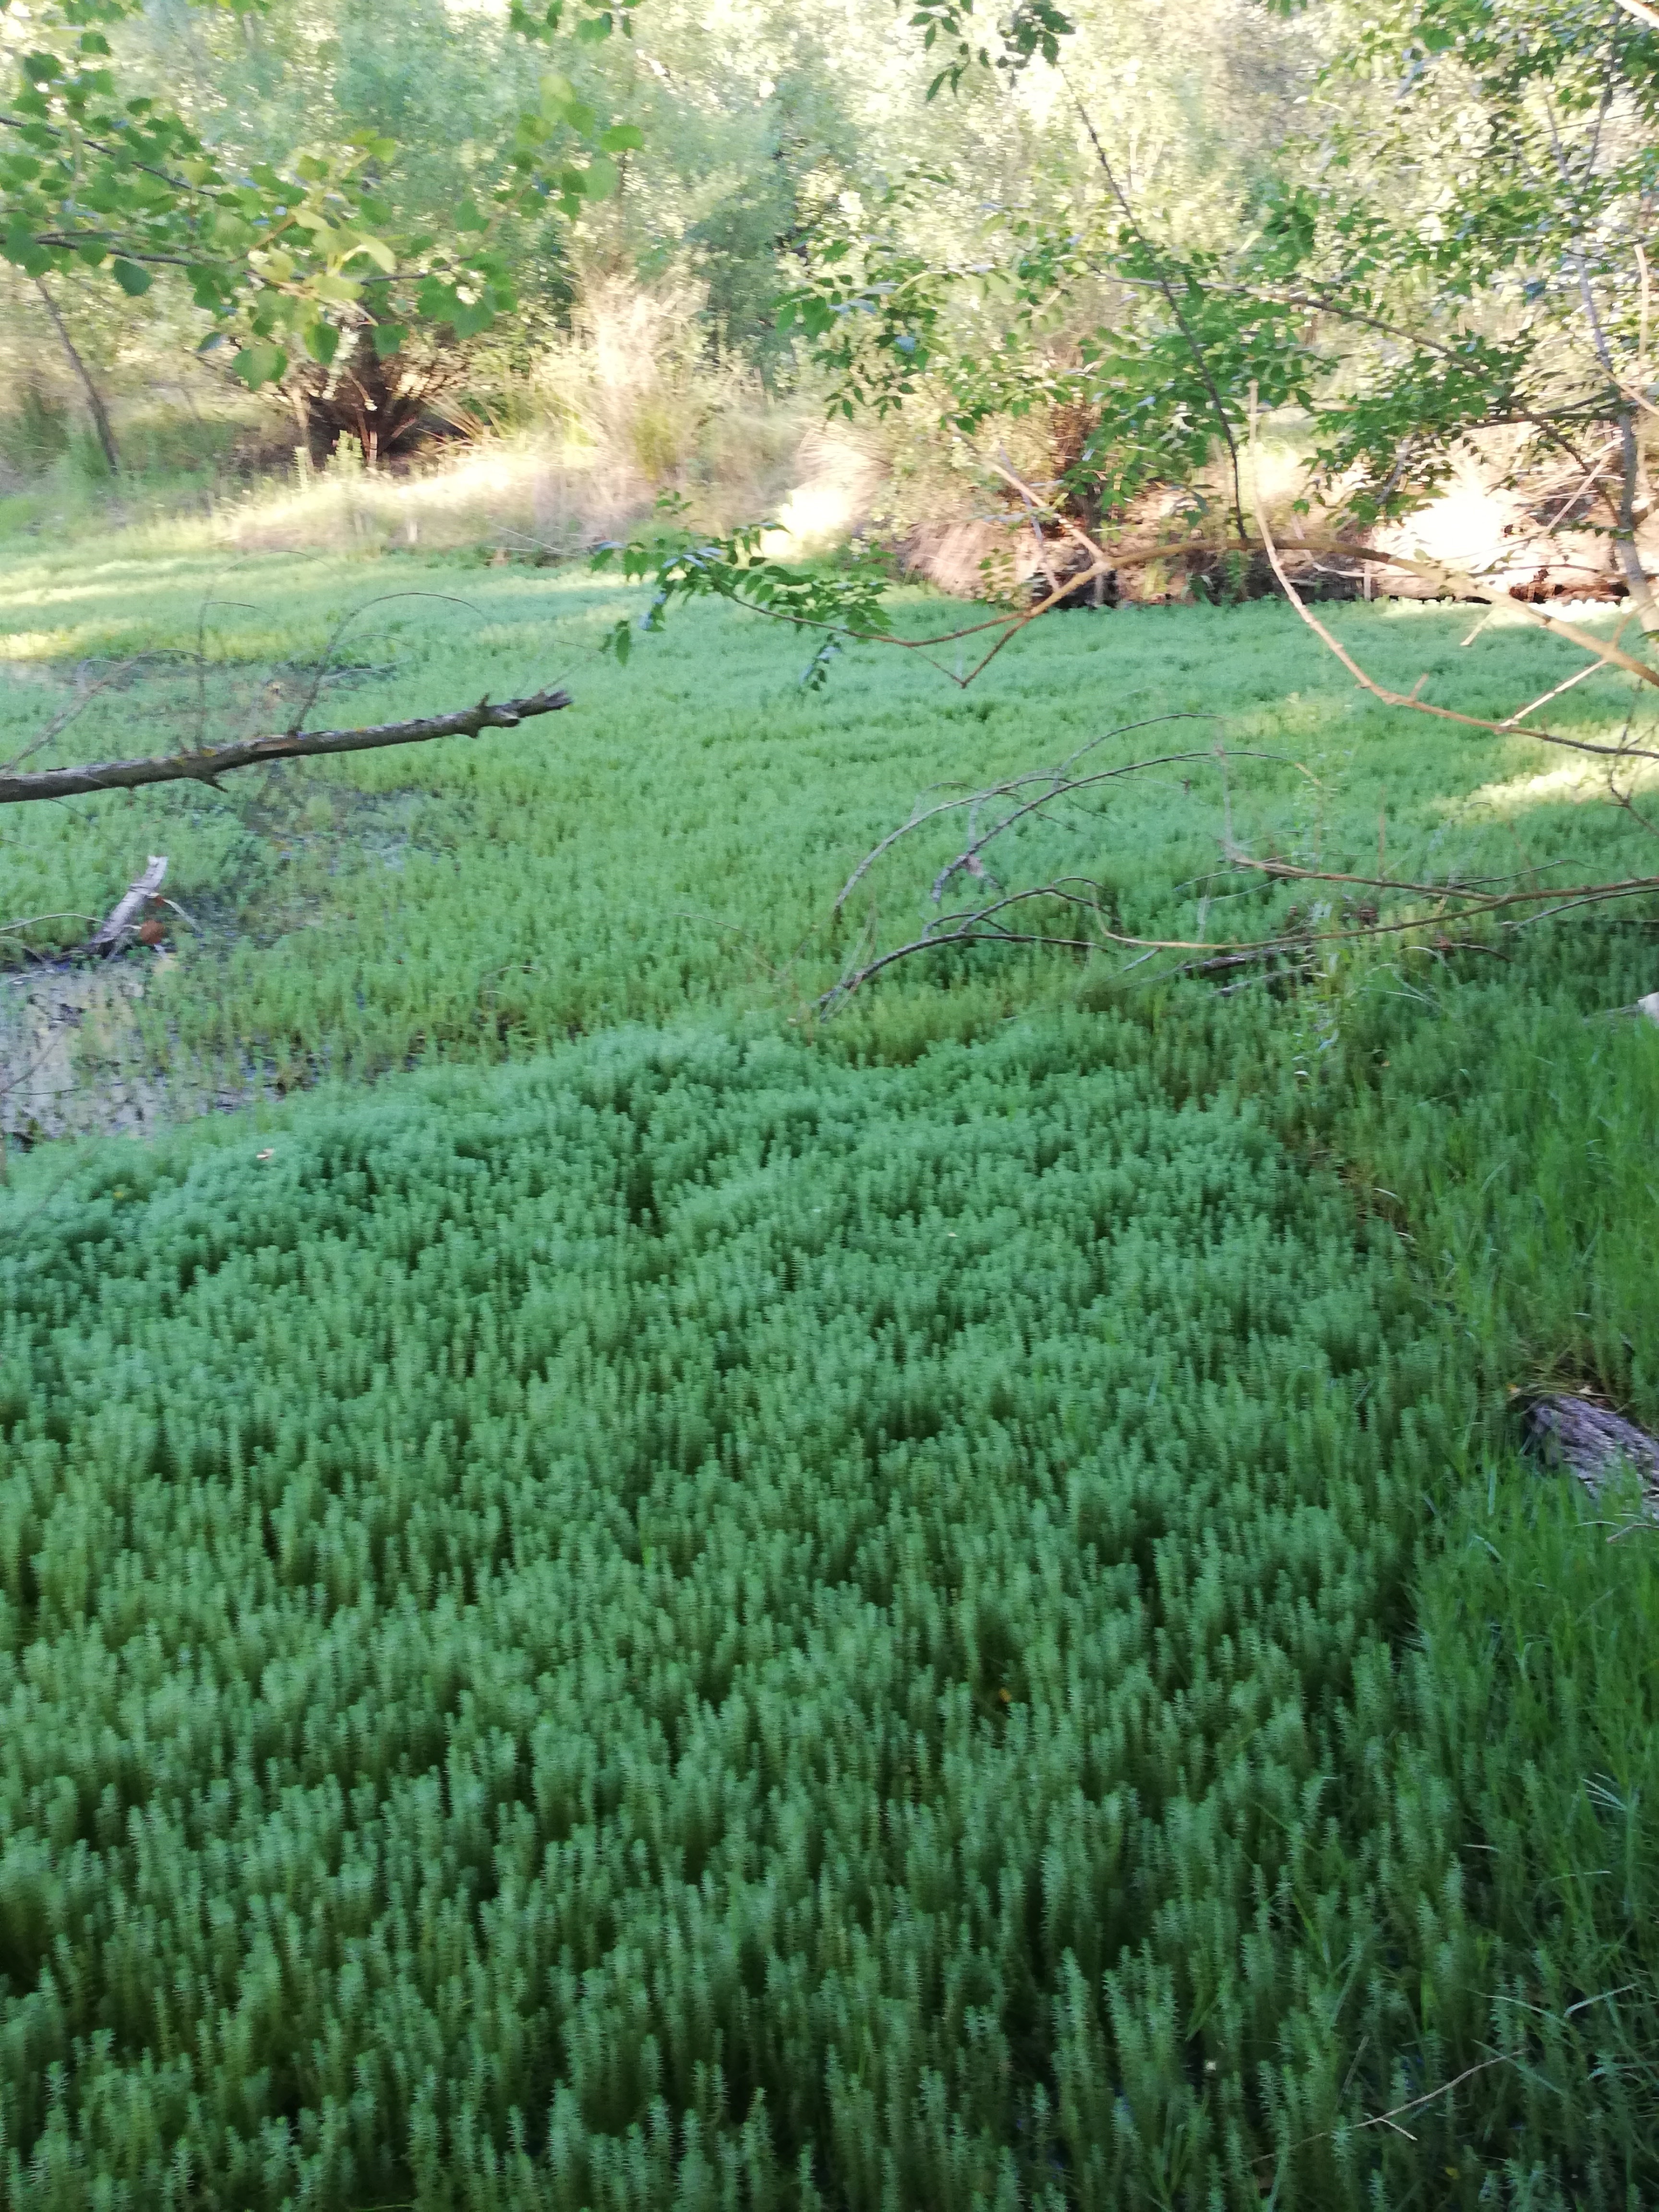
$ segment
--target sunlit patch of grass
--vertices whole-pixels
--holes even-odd
[[[1607,803],[1609,796],[1609,763],[1571,760],[1561,765],[1544,768],[1478,787],[1451,805],[1516,817],[1542,805]],[[1651,790],[1659,781],[1659,763],[1636,758],[1616,765],[1617,787],[1627,795]],[[1589,734],[1593,742],[1612,747],[1619,745],[1623,726],[1609,722]]]
[[[59,660],[74,649],[75,633],[65,628],[54,630],[14,630],[0,638],[0,659],[19,662]]]

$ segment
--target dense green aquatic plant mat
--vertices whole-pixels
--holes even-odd
[[[19,1159],[0,1219],[0,2196],[25,2206],[972,2204],[1626,2205],[1659,2197],[1659,1539],[1606,1537],[1566,1483],[1535,1481],[1504,1448],[1506,1386],[1589,1387],[1659,1425],[1651,1143],[1659,1035],[1606,1012],[1659,983],[1641,918],[1522,939],[1505,962],[1379,952],[1296,994],[1116,992],[1093,968],[1018,955],[900,975],[805,1049],[728,1037],[746,1002],[791,1003],[773,969],[924,786],[1054,759],[1115,718],[1178,707],[1220,714],[1229,744],[1296,752],[1325,780],[1310,817],[1287,769],[1237,768],[1231,803],[1252,833],[1428,869],[1617,872],[1641,833],[1519,738],[1458,739],[1354,699],[1280,608],[1045,624],[963,699],[925,670],[847,664],[827,702],[799,693],[797,640],[699,617],[669,655],[572,665],[615,605],[535,573],[410,568],[408,580],[477,599],[390,605],[343,696],[366,718],[571,672],[583,700],[552,744],[492,739],[218,795],[17,810],[0,844],[5,914],[103,907],[153,849],[201,927],[142,1005],[144,1048],[192,1083],[544,1054],[522,1071],[453,1070],[165,1140]],[[81,661],[194,640],[210,563],[73,564],[8,575],[7,753],[27,742]],[[1216,809],[1161,782],[1114,809],[1098,845],[1131,915],[1224,932],[1249,902],[1203,912]],[[1358,650],[1401,689],[1423,672],[1507,712],[1519,653],[1541,692],[1564,672],[1524,634],[1462,646],[1463,611],[1340,610]],[[360,565],[269,562],[235,584],[267,609],[210,674],[231,702],[374,589]],[[163,658],[93,705],[46,757],[89,757],[195,727],[197,672]],[[921,908],[941,848],[880,884],[884,927]],[[605,1033],[624,1018],[712,1024],[664,1042]],[[1593,738],[1614,707],[1590,683],[1567,698]],[[1075,863],[1063,829],[1031,865]]]
[[[1175,1106],[1129,1025],[1072,1016],[895,1068],[853,1069],[763,1036],[600,1039],[526,1069],[431,1076],[138,1150],[101,1146],[55,1192],[37,1171],[5,1209],[0,1479],[0,2169],[12,2204],[625,2205],[1087,2203],[1499,2202],[1613,2203],[1644,2172],[1640,2086],[1599,2077],[1631,1996],[1561,2019],[1607,1959],[1607,1912],[1590,1887],[1575,1940],[1534,1957],[1552,1902],[1531,1872],[1534,1761],[1563,1727],[1537,1663],[1463,1613],[1457,1579],[1431,1585],[1417,1656],[1408,1593],[1425,1510],[1459,1462],[1468,1390],[1443,1331],[1427,1330],[1395,1235],[1237,1105]],[[1513,2053],[1395,2131],[1342,2130],[1488,2058]],[[1478,1552],[1495,1621],[1539,1609],[1533,1571]],[[1562,1603],[1575,1602],[1571,1505],[1507,1510],[1560,1554]],[[1586,1800],[1596,1867],[1610,1866],[1616,1817]],[[1476,1826],[1506,1791],[1510,1832]]]
[[[0,919],[64,915],[0,942],[0,1028],[36,954],[80,943],[154,852],[170,856],[169,889],[198,926],[173,923],[174,965],[153,974],[133,1014],[141,1073],[173,1069],[186,1094],[376,1075],[419,1060],[501,1061],[617,1025],[795,1009],[830,986],[868,926],[881,943],[902,943],[937,912],[928,889],[965,836],[956,816],[902,845],[862,885],[836,932],[830,910],[853,869],[915,805],[1057,761],[1097,738],[1100,769],[1222,742],[1237,754],[1226,776],[1195,763],[1116,786],[1099,814],[1031,823],[986,857],[1010,885],[1081,871],[1111,888],[1125,930],[1211,939],[1259,931],[1281,894],[1216,879],[1226,825],[1255,849],[1374,874],[1383,832],[1389,864],[1407,874],[1486,878],[1529,866],[1563,884],[1645,871],[1647,837],[1570,759],[1513,734],[1462,733],[1367,698],[1282,603],[1080,614],[1035,625],[964,694],[915,655],[857,649],[822,695],[800,689],[809,645],[788,629],[714,607],[693,608],[619,672],[596,647],[636,598],[585,574],[409,560],[147,555],[117,538],[71,554],[0,544],[0,760],[30,748],[88,677],[130,667],[27,765],[84,763],[285,726],[347,610],[361,611],[334,646],[345,673],[319,695],[323,725],[391,720],[567,682],[575,708],[514,732],[230,777],[221,792],[181,786],[0,811]],[[1376,605],[1333,609],[1339,634],[1382,682],[1498,717],[1580,665],[1558,639],[1494,622],[1466,649],[1469,610]],[[897,969],[836,1023],[886,1057],[1105,981],[1115,963],[989,952]],[[1629,703],[1613,679],[1596,676],[1561,701],[1562,727],[1592,742],[1615,741]],[[911,596],[899,608],[911,632],[937,628],[950,605]],[[1205,718],[1106,733],[1173,711]]]

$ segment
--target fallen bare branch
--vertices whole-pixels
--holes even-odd
[[[1038,900],[1053,900],[1104,918],[1109,911],[1098,897],[1086,897],[1071,885],[1088,879],[1066,878],[1016,891],[981,908],[943,917],[911,940],[846,972],[817,1002],[820,1012],[827,1016],[888,968],[906,958],[959,945],[1030,943],[1057,950],[1097,951],[1112,947],[1144,953],[1188,952],[1204,959],[1154,971],[1158,979],[1218,965],[1236,966],[1280,957],[1304,961],[1314,948],[1358,945],[1392,936],[1433,932],[1438,951],[1492,951],[1478,942],[1445,939],[1446,928],[1463,927],[1518,907],[1533,908],[1498,925],[1510,929],[1588,906],[1659,894],[1659,875],[1601,885],[1516,891],[1500,896],[1470,898],[1453,886],[1422,887],[1443,902],[1442,912],[1370,921],[1329,930],[1287,930],[1259,939],[1232,940],[1182,939],[1133,935],[1101,926],[1092,938],[1078,939],[1037,932],[1015,933],[999,924],[995,917],[1007,908]],[[1240,864],[1310,881],[1368,883],[1379,879],[1325,875],[1312,870],[1282,870],[1243,858]],[[1382,880],[1379,888],[1406,890],[1414,887]],[[1447,909],[1446,900],[1461,902]]]
[[[1068,877],[1006,892],[981,905],[936,917],[915,939],[878,953],[867,940],[849,960],[835,984],[816,1003],[825,1018],[869,982],[899,962],[957,945],[1027,944],[1091,953],[1115,947],[1138,955],[1121,972],[1127,974],[1161,952],[1194,957],[1154,970],[1159,978],[1283,961],[1302,967],[1317,949],[1338,950],[1389,937],[1427,935],[1431,951],[1496,951],[1474,937],[1449,938],[1445,933],[1490,919],[1505,931],[1584,907],[1659,894],[1659,874],[1578,885],[1534,884],[1516,889],[1515,876],[1434,882],[1304,866],[1277,857],[1258,858],[1238,847],[1229,832],[1224,842],[1229,867],[1242,875],[1409,898],[1417,908],[1384,916],[1375,903],[1357,909],[1355,920],[1320,930],[1301,921],[1257,938],[1226,940],[1133,935],[1113,927],[1108,895],[1089,878]],[[911,833],[949,813],[1003,797],[1018,800],[1007,815],[938,874],[933,887],[936,904],[951,881],[994,837],[1042,809],[1119,780],[1164,768],[1249,757],[1311,773],[1289,757],[1253,751],[1225,754],[1217,750],[1157,757],[1070,778],[1060,770],[1033,772],[916,813],[876,846],[848,880],[836,910],[877,861]],[[1094,933],[1085,937],[1011,927],[1005,916],[1035,902],[1050,902],[1089,916]],[[1096,738],[1071,758],[1074,761],[1104,739]],[[1042,787],[1036,798],[1023,797],[1034,784]]]
[[[191,781],[211,783],[228,771],[288,758],[315,757],[422,742],[457,735],[475,736],[483,730],[515,728],[524,720],[563,709],[573,703],[568,692],[551,688],[523,699],[492,703],[487,698],[458,712],[403,722],[349,729],[307,732],[290,731],[184,754],[24,774],[0,775],[0,805],[74,797],[106,790],[130,789],[167,781]]]

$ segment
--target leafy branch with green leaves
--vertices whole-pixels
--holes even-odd
[[[1246,535],[1238,459],[1252,388],[1263,409],[1295,408],[1311,427],[1310,488],[1362,526],[1407,514],[1441,487],[1462,439],[1502,424],[1527,433],[1520,471],[1541,453],[1571,452],[1599,422],[1622,425],[1621,475],[1601,514],[1633,596],[1646,596],[1632,526],[1643,497],[1637,418],[1655,410],[1645,345],[1648,247],[1659,181],[1659,35],[1614,0],[1549,0],[1519,22],[1494,0],[1400,0],[1362,14],[1337,0],[1324,8],[1335,58],[1322,74],[1316,122],[1255,185],[1224,246],[1206,248],[1156,235],[1124,186],[1118,161],[1057,51],[1069,27],[991,51],[973,46],[970,9],[934,0],[917,16],[927,42],[957,40],[952,89],[977,72],[1015,74],[1040,58],[1055,68],[1104,186],[1090,206],[1034,186],[1025,205],[994,209],[979,254],[943,263],[915,244],[909,204],[939,180],[920,171],[874,206],[829,209],[811,269],[782,303],[781,326],[802,335],[832,384],[831,409],[848,417],[927,407],[945,431],[973,439],[994,422],[1061,404],[1087,411],[1097,427],[1062,488],[1109,514],[1152,486],[1199,489],[1220,451],[1229,465],[1233,526]]]
[[[281,380],[298,356],[329,368],[346,339],[367,339],[382,359],[398,351],[414,326],[464,341],[482,334],[519,304],[501,232],[508,216],[551,206],[572,220],[586,203],[615,194],[617,156],[642,143],[635,125],[603,120],[558,70],[544,73],[538,107],[519,117],[486,191],[464,200],[442,233],[406,227],[397,208],[394,142],[378,134],[299,150],[284,164],[236,163],[216,151],[183,114],[124,86],[112,35],[138,10],[138,0],[48,0],[21,19],[0,0],[0,28],[19,27],[13,82],[0,106],[0,254],[32,278],[97,272],[136,300],[163,270],[175,272],[210,327],[204,347],[235,343],[234,372],[251,389]],[[566,31],[585,45],[632,30],[632,6],[563,8],[556,3],[539,13],[515,6],[514,27],[544,44]],[[262,13],[267,0],[215,0],[222,13]]]

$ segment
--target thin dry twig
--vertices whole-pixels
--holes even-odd
[[[1505,2054],[1498,2054],[1468,2069],[1453,2079],[1416,2098],[1364,2120],[1351,2124],[1352,2133],[1382,2125],[1414,2141],[1409,2130],[1396,2128],[1395,2124],[1402,2117],[1437,2100],[1468,2080],[1497,2066],[1517,2063]],[[1328,2128],[1297,2140],[1281,2151],[1274,2150],[1258,2157],[1254,2163],[1261,2166],[1315,2142],[1328,2140],[1340,2130]]]
[[[290,736],[301,733],[331,666],[335,651],[346,629],[364,613],[398,599],[410,598],[425,599],[460,606],[476,617],[480,612],[475,604],[452,594],[410,590],[380,595],[348,613],[337,623],[318,663],[312,681],[289,729]]]
[[[1517,729],[1534,713],[1591,677],[1602,672],[1602,663],[1592,661],[1508,719],[1501,728]]]
[[[13,933],[37,925],[61,919],[75,919],[96,926],[98,917],[70,911],[65,911],[22,918],[0,925],[0,934]]]
[[[247,603],[221,600],[210,596],[204,599],[198,611],[195,666],[197,684],[197,749],[201,749],[206,744],[207,708],[207,659],[205,650],[205,635],[208,614],[216,605],[246,611],[258,611]]]
[[[1057,795],[1073,787],[1064,781],[1067,769],[1110,738],[1174,720],[1211,720],[1214,717],[1179,711],[1152,717],[1101,733],[1066,757],[1054,770],[1031,770],[984,790],[967,793],[912,816],[878,843],[854,870],[835,900],[832,913],[838,914],[857,885],[889,849],[915,830],[945,814],[983,805],[999,796],[1013,796],[1036,781],[1049,783]],[[1209,757],[1206,755],[1184,754],[1163,757],[1166,762]],[[1126,769],[1108,772],[1115,776],[1133,772]],[[1133,767],[1155,765],[1151,761]]]
[[[1062,782],[1056,779],[1052,788],[1014,809],[982,836],[972,839],[967,848],[940,872],[934,883],[932,895],[935,904],[955,874],[961,872],[975,872],[975,863],[986,846],[1016,823],[1060,799],[1073,798],[1081,792],[1132,775],[1164,767],[1200,763],[1213,759],[1222,764],[1224,792],[1224,762],[1230,756],[1218,746],[1209,751],[1195,751],[1154,757]],[[1230,757],[1265,761],[1291,767],[1316,781],[1303,764],[1285,757],[1242,748]],[[985,798],[1000,795],[1009,787],[1000,787],[963,803],[976,809]],[[1230,858],[1234,857],[1230,828],[1224,841]],[[1162,719],[1188,719],[1183,715]],[[1211,719],[1194,715],[1190,719]]]
[[[19,754],[0,767],[0,775],[16,769],[52,741],[82,714],[91,702],[150,655],[138,655],[124,661],[92,685],[78,692],[74,701],[52,720]]]

